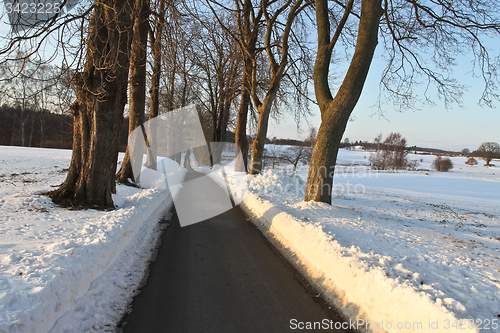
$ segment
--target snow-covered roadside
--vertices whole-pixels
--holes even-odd
[[[246,197],[241,206],[251,219],[268,237],[288,260],[301,272],[328,303],[333,305],[347,318],[356,322],[356,329],[365,332],[386,332],[387,324],[396,331],[412,332],[425,331],[430,323],[438,322],[443,324],[447,321],[452,323],[457,320],[450,312],[432,302],[428,295],[417,293],[411,288],[387,277],[383,270],[369,267],[349,253],[356,249],[344,248],[329,235],[325,234],[321,228],[310,223],[306,223],[283,211],[271,202],[260,198],[251,192]],[[431,332],[450,332],[455,330],[447,330],[435,329]],[[398,323],[409,326],[400,326],[405,330],[396,330]],[[461,332],[477,332],[477,330],[461,330]],[[370,322],[373,329],[369,329]]]
[[[313,202],[302,202],[305,183],[300,177],[291,177],[281,172],[269,171],[262,176],[253,177],[236,174],[229,174],[232,184],[242,183],[242,176],[248,181],[250,191],[241,206],[282,252],[310,281],[327,301],[343,312],[351,320],[361,319],[359,329],[371,322],[372,332],[479,332],[500,332],[499,258],[500,224],[498,183],[495,177],[488,185],[497,189],[483,188],[491,193],[489,200],[474,192],[474,187],[466,186],[468,176],[433,173],[429,176],[423,173],[398,173],[378,178],[350,178],[353,187],[356,183],[363,185],[364,193],[339,193],[332,206]],[[436,182],[442,186],[442,191],[427,192],[417,177],[436,177]],[[345,185],[347,180],[336,180]],[[419,184],[420,189],[410,184]],[[449,195],[455,190],[456,196]]]
[[[71,156],[71,151],[0,146],[0,332],[82,332],[111,330],[120,318],[147,268],[147,260],[162,228],[158,222],[172,205],[172,199],[164,186],[141,189],[118,185],[115,199],[119,206],[115,211],[82,210],[72,211],[54,206],[50,199],[41,194],[64,180]],[[185,170],[167,170],[179,177],[184,177]]]
[[[168,196],[163,200],[157,200],[156,204],[148,205],[149,210],[144,214],[135,215],[140,225],[135,234],[130,240],[112,263],[102,274],[92,281],[86,293],[81,297],[60,317],[49,332],[54,333],[63,332],[67,333],[96,332],[112,332],[126,310],[136,292],[145,278],[152,255],[158,245],[158,237],[162,230],[168,226],[168,222],[158,223],[172,207],[172,199]]]

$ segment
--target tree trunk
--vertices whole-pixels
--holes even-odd
[[[169,72],[169,76],[167,77],[169,86],[167,89],[166,96],[166,101],[165,105],[168,112],[173,111],[175,107],[175,93],[176,83],[177,69],[178,65],[177,64],[178,57],[177,56],[177,46],[174,50],[173,54],[172,59],[173,64],[172,65]]]
[[[25,119],[25,105],[24,98],[26,97],[23,97],[22,107],[21,112],[21,127],[22,143],[22,147],[24,147],[26,146],[25,139],[26,126],[25,125],[27,120],[27,116]]]
[[[45,131],[45,120],[46,112],[44,111],[42,111],[42,113],[40,117],[40,148],[43,148],[44,137]]]
[[[235,143],[241,154],[242,159],[236,158],[235,171],[244,172],[248,171],[247,159],[249,147],[246,131],[248,112],[250,101],[250,91],[252,67],[251,61],[245,60],[242,82],[242,87],[241,98],[238,113],[237,122],[235,130]],[[240,164],[242,160],[244,164]]]
[[[162,21],[165,15],[165,0],[161,0],[159,6],[160,6],[159,13],[159,18],[157,18],[155,29],[151,34],[150,44],[152,45],[153,65],[153,73],[151,81],[150,100],[150,108],[149,121],[158,116],[159,110],[159,95],[160,79],[162,59],[161,48],[161,39],[163,32],[163,23]],[[156,162],[157,158],[157,140],[153,139],[154,140],[148,140],[149,146],[146,165],[150,168],[156,170],[157,168]],[[156,138],[156,126],[150,126],[149,131],[152,138]]]
[[[259,116],[257,133],[252,145],[251,161],[250,166],[249,174],[253,175],[258,174],[262,171],[263,166],[262,162],[264,150],[268,127],[269,118],[272,105],[272,101],[274,98],[270,99],[266,99],[262,104],[257,107]]]
[[[333,99],[328,84],[329,67],[332,51],[330,44],[330,30],[327,0],[316,0],[316,7],[318,38],[318,51],[315,64],[314,75],[315,94],[321,111],[322,122],[319,129],[310,164],[305,199],[306,201],[313,200],[331,204],[331,196],[334,172],[339,146],[349,118],[360,96],[373,56],[377,43],[378,30],[380,17],[382,13],[381,0],[362,0],[361,15],[356,47],[351,63],[343,82]]]
[[[29,147],[32,147],[33,143],[33,136],[35,121],[35,114],[32,114],[32,121],[31,125],[30,134]]]
[[[216,125],[214,126],[213,135],[213,142],[211,146],[212,165],[221,163],[222,159],[222,153],[225,147],[226,147],[224,143],[226,140],[227,131],[227,127],[229,119],[230,111],[230,106],[231,102],[227,94],[228,93],[222,93],[218,102],[218,106],[216,111],[213,113],[217,114],[213,117]],[[226,89],[221,84],[221,90]]]
[[[96,1],[94,11],[89,26],[86,61],[84,71],[75,77],[75,84],[77,88],[77,100],[72,106],[74,118],[73,149],[72,159],[66,180],[57,190],[48,193],[57,203],[73,206],[104,208],[113,208],[112,193],[116,193],[115,182],[119,137],[127,94],[127,83],[129,64],[129,51],[132,32],[132,10],[130,1],[108,0]]]
[[[149,27],[148,22],[148,18],[150,14],[149,0],[135,0],[135,9],[134,28],[130,54],[130,78],[129,87],[130,91],[129,104],[129,134],[144,122],[146,86],[146,54],[148,31]],[[115,179],[121,183],[129,183],[128,179],[134,180],[130,158],[128,144],[125,155],[120,169]]]

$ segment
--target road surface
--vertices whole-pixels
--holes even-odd
[[[156,260],[150,265],[150,274],[147,283],[133,300],[132,313],[125,317],[120,325],[125,333],[152,332],[177,332],[181,333],[198,332],[209,333],[242,332],[281,332],[314,331],[294,329],[311,322],[327,323],[331,327],[341,320],[325,304],[268,242],[262,234],[249,222],[238,208],[233,209],[211,219],[181,228],[175,212],[162,237]],[[189,192],[189,202],[193,202],[193,210],[205,205],[211,205],[210,200],[213,195],[199,191],[194,198]],[[188,173],[189,180],[201,174]],[[319,331],[350,332],[346,330],[323,330]]]

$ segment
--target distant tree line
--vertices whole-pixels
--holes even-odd
[[[304,140],[289,139],[279,139],[275,137],[271,140],[272,139],[267,139],[267,144],[281,145],[300,146],[313,147],[316,139],[317,133],[317,129],[314,127],[310,127],[308,131],[307,136]]]
[[[48,110],[39,111],[29,108],[24,110],[18,105],[12,106],[5,104],[0,107],[0,145],[9,146],[18,146],[31,147],[50,148],[71,149],[73,141],[73,116],[68,114],[60,114],[52,112]],[[119,147],[120,151],[124,152],[127,144],[128,126],[128,116],[123,122],[120,134],[120,143]]]
[[[20,106],[10,106],[5,104],[0,107],[0,145],[11,146],[39,147],[48,148],[60,148],[71,149],[72,145],[72,127],[73,125],[72,116],[51,113],[47,110],[39,111],[28,109],[23,110]]]
[[[289,139],[291,138],[283,139],[279,139],[275,137],[272,140],[268,139],[268,144],[281,145],[300,146],[304,146],[308,144],[303,140]]]

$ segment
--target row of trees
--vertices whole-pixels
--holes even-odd
[[[418,165],[418,160],[409,160],[408,155],[412,148],[407,146],[407,140],[399,133],[390,133],[384,140],[381,133],[375,138],[373,143],[363,142],[364,149],[372,152],[369,160],[373,169],[378,170],[401,170],[406,169],[415,170]],[[274,145],[265,150],[266,163],[273,168],[284,163],[293,165],[293,173],[300,163],[305,164],[309,163],[312,151],[308,140],[302,141],[279,140],[275,138],[272,142]],[[479,164],[474,157],[482,158],[486,162],[486,166],[491,166],[490,162],[496,158],[500,158],[500,144],[493,142],[483,142],[478,149],[472,152],[466,152],[462,151],[462,155],[470,158],[464,163],[471,166]],[[453,168],[453,164],[450,158],[439,155],[430,166],[438,171],[447,172]],[[293,146],[286,149],[281,149],[276,145],[280,143]],[[348,141],[344,140],[343,143],[348,150],[351,147]]]
[[[307,91],[309,79],[313,79],[315,96],[322,118],[312,154],[305,199],[330,203],[334,171],[339,147],[349,118],[361,94],[379,40],[388,61],[381,82],[381,104],[385,98],[406,109],[416,106],[413,88],[419,83],[434,86],[447,105],[459,101],[461,86],[450,77],[453,58],[457,53],[471,50],[485,81],[483,101],[489,105],[495,96],[497,66],[482,40],[499,37],[500,21],[490,2],[459,0],[449,6],[445,3],[414,0],[354,0],[338,1],[316,0],[208,0],[192,2],[177,0],[96,0],[82,3],[76,14],[54,17],[28,29],[20,36],[11,35],[0,50],[0,63],[7,63],[20,58],[15,51],[20,47],[27,51],[21,58],[32,58],[38,54],[40,42],[47,39],[53,31],[64,31],[56,37],[65,59],[63,63],[71,74],[77,100],[70,106],[74,119],[73,157],[65,183],[50,195],[55,199],[66,200],[73,204],[112,207],[111,193],[115,192],[115,176],[119,131],[128,98],[131,131],[145,120],[146,101],[149,96],[149,118],[158,116],[160,102],[167,111],[196,101],[203,106],[202,117],[212,130],[207,136],[216,141],[223,140],[228,123],[235,123],[235,140],[245,158],[248,151],[247,132],[248,119],[255,119],[256,134],[250,164],[236,166],[253,174],[260,172],[268,123],[272,113],[277,114],[288,105],[303,111],[311,99]],[[344,72],[330,71],[330,63],[340,63],[344,57],[349,65]],[[83,47],[68,48],[67,35],[78,36]],[[317,42],[311,45],[308,31],[313,31]],[[122,169],[119,178],[128,179],[129,171]],[[235,110],[233,119],[230,110]]]
[[[418,162],[408,158],[409,149],[406,145],[407,141],[400,133],[390,133],[383,141],[381,133],[375,138],[374,143],[369,146],[374,150],[370,157],[372,168],[378,170],[415,169]],[[500,158],[500,144],[493,142],[483,142],[477,150],[470,152],[464,155],[470,157],[466,164],[471,165],[478,165],[474,157],[478,157],[485,160],[486,166],[490,166],[490,162],[495,158]],[[438,156],[431,166],[438,171],[447,171],[453,168],[453,162],[448,158]]]
[[[0,145],[16,145],[28,147],[63,148],[68,149],[72,147],[72,117],[68,115],[55,114],[44,110],[36,110],[29,108],[24,109],[20,106],[11,107],[5,104],[0,109]]]
[[[18,59],[5,63],[0,64],[0,103],[2,103],[1,116],[6,123],[2,125],[5,129],[2,133],[2,144],[17,144],[23,146],[43,146],[46,136],[57,127],[62,141],[69,141],[61,135],[64,133],[68,136],[67,124],[72,124],[66,117],[54,117],[51,113],[66,114],[68,101],[74,98],[71,89],[67,89],[68,85],[67,77],[61,74],[60,70],[54,66],[32,62],[29,58],[23,59],[24,53],[18,51]],[[57,126],[49,123],[61,123]],[[9,135],[10,141],[5,137]],[[53,135],[49,140],[54,140]]]

